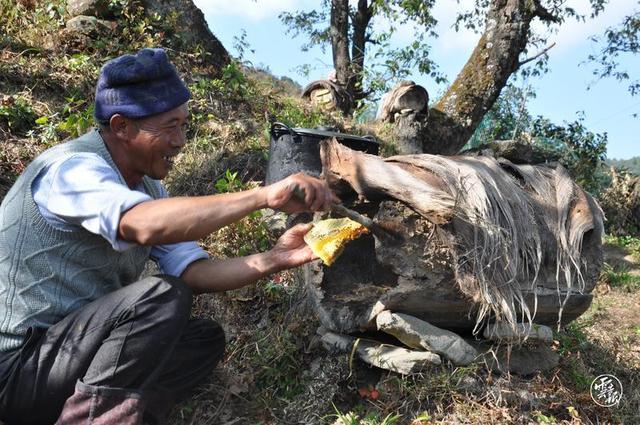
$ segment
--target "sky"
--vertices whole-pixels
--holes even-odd
[[[557,44],[549,50],[549,72],[539,77],[531,77],[524,83],[533,87],[536,97],[528,102],[528,109],[533,116],[542,115],[557,124],[576,120],[580,111],[584,112],[586,128],[592,132],[608,134],[607,157],[625,159],[640,155],[640,117],[634,118],[632,113],[640,113],[640,96],[631,97],[625,84],[611,79],[596,81],[592,74],[593,66],[585,62],[590,53],[595,53],[597,48],[590,38],[603,32],[605,28],[616,25],[623,17],[640,8],[639,0],[611,0],[601,15],[585,22],[567,21],[548,40]],[[288,76],[304,86],[310,81],[325,78],[332,68],[331,51],[322,52],[318,47],[304,53],[300,48],[306,40],[302,37],[294,38],[279,20],[278,15],[284,11],[309,10],[321,4],[320,0],[194,0],[195,4],[202,10],[212,31],[233,56],[239,53],[234,47],[235,39],[246,30],[246,41],[253,52],[245,51],[243,59],[256,66],[267,68],[276,76]],[[452,0],[438,0],[432,14],[439,21],[436,30],[438,38],[427,40],[432,47],[431,57],[449,82],[453,81],[475,47],[479,35],[469,30],[455,31],[452,27],[457,11],[472,4],[474,0],[460,0],[458,5]],[[429,77],[421,76],[417,72],[409,78],[426,87],[433,100],[446,89],[446,84],[438,84]],[[393,41],[399,45],[412,41],[417,29],[408,24],[396,29]],[[623,67],[631,72],[640,69],[640,56],[621,60]],[[588,0],[567,0],[568,4],[580,11],[587,11]],[[307,63],[313,68],[308,76],[302,75],[297,69]],[[539,30],[544,27],[534,20],[533,27]],[[375,22],[380,28],[389,23]],[[521,80],[515,84],[523,85]]]

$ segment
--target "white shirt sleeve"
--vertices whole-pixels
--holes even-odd
[[[122,213],[142,202],[152,200],[151,196],[145,192],[141,184],[133,190],[123,184],[117,172],[99,155],[90,153],[79,153],[54,163],[43,169],[33,182],[32,189],[34,200],[46,221],[54,227],[65,230],[72,230],[80,226],[91,232],[102,236],[119,252],[135,246],[135,243],[123,240],[118,237],[118,227]],[[194,242],[182,242],[184,243],[157,246],[153,247],[151,255],[165,274],[179,276],[190,262],[209,256]]]

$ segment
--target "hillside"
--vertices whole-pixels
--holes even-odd
[[[605,162],[609,165],[614,167],[628,170],[631,173],[637,176],[640,176],[640,157],[635,157],[623,160],[621,159],[609,159]]]
[[[198,394],[180,404],[172,413],[172,424],[365,424],[369,425],[412,424],[562,423],[566,424],[637,423],[640,406],[640,277],[640,245],[635,238],[610,239],[609,267],[604,272],[589,310],[578,320],[554,334],[553,348],[560,356],[560,366],[549,372],[523,377],[492,373],[480,365],[459,368],[446,364],[407,377],[364,367],[347,356],[332,356],[320,346],[316,332],[318,322],[308,305],[296,271],[279,273],[249,288],[216,295],[199,295],[192,314],[217,319],[225,329],[228,341],[226,358]],[[267,155],[269,120],[310,128],[326,125],[354,133],[369,131],[343,118],[312,108],[298,100],[299,88],[287,78],[280,79],[233,62],[221,70],[205,62],[197,50],[176,50],[168,22],[145,16],[135,2],[110,2],[117,9],[117,29],[80,36],[64,28],[68,17],[63,0],[45,2],[0,0],[0,134],[0,198],[4,195],[26,165],[41,151],[86,132],[92,125],[93,89],[100,67],[107,59],[148,46],[164,46],[192,91],[190,139],[165,183],[173,196],[203,195],[247,189],[263,182]],[[215,258],[231,257],[268,249],[276,238],[259,212],[199,242]],[[591,401],[589,387],[596,376],[605,373],[616,375],[624,384],[624,401],[616,408],[601,408]],[[357,391],[377,379],[378,396]],[[625,161],[630,170],[639,170],[640,158]]]

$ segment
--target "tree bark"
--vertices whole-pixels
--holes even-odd
[[[354,102],[363,99],[365,96],[362,85],[363,77],[362,72],[364,68],[364,63],[366,43],[366,31],[372,16],[372,11],[368,4],[368,0],[359,0],[356,12],[352,20],[352,29],[353,33],[352,37],[351,70],[352,75],[347,90],[352,96]]]
[[[463,68],[441,99],[430,109],[429,124],[420,136],[424,153],[454,154],[464,146],[486,113],[493,105],[509,77],[520,67],[519,56],[525,50],[530,33],[530,23],[535,16],[547,21],[556,19],[535,0],[492,0],[488,10],[485,30],[472,54]]]
[[[336,73],[336,77],[339,85],[343,87],[347,87],[350,77],[350,64],[351,60],[349,54],[348,25],[348,0],[331,0],[331,13],[330,32],[333,56],[333,62]]]

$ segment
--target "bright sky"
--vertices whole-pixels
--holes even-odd
[[[593,66],[583,63],[596,48],[589,38],[618,23],[623,17],[640,8],[639,0],[610,0],[605,12],[595,19],[582,22],[569,21],[548,39],[557,43],[549,52],[549,73],[541,77],[531,78],[526,82],[534,87],[537,97],[529,102],[529,110],[534,115],[543,115],[558,124],[577,119],[577,111],[585,111],[585,126],[592,132],[607,132],[609,137],[608,157],[624,159],[640,155],[640,118],[633,118],[632,113],[640,113],[640,96],[632,97],[628,92],[625,84],[610,80],[594,81],[592,74]],[[302,85],[319,78],[324,78],[332,68],[330,49],[324,53],[318,49],[302,53],[301,46],[305,40],[288,35],[277,16],[283,11],[308,10],[319,5],[320,1],[302,0],[195,0],[195,4],[202,9],[211,29],[233,56],[238,53],[233,48],[235,39],[245,29],[249,46],[256,53],[246,52],[244,58],[256,66],[268,67],[274,75],[291,77]],[[450,0],[441,0],[436,3],[433,14],[439,22],[436,31],[440,37],[430,41],[432,48],[432,58],[451,83],[467,60],[479,37],[471,31],[462,30],[457,33],[451,27],[457,10]],[[410,78],[428,89],[433,100],[445,89],[445,85],[437,85],[432,79],[416,74]],[[400,44],[410,41],[416,30],[408,25],[398,29],[394,41]],[[624,59],[622,63],[635,79],[632,71],[640,69],[640,57]],[[296,67],[308,63],[315,68],[308,78],[297,73]],[[583,10],[589,3],[585,0],[567,0],[577,10]],[[474,0],[460,0],[461,7],[472,4]]]

